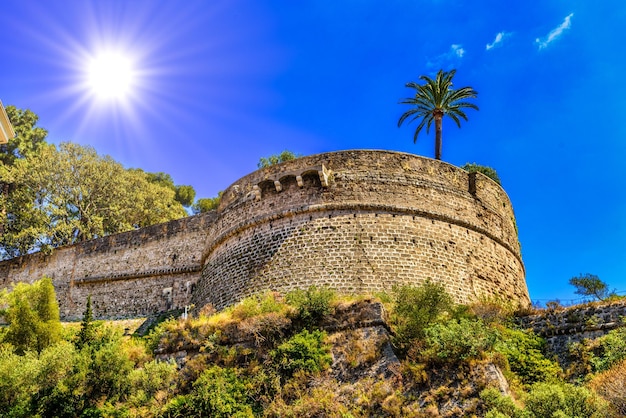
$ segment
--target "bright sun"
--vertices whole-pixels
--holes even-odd
[[[87,82],[91,91],[98,99],[117,100],[123,99],[130,94],[135,82],[135,71],[132,60],[127,56],[123,54],[115,52],[106,52],[98,55],[89,61],[87,69]]]

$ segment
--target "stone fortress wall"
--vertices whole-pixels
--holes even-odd
[[[286,291],[311,285],[328,286],[342,292],[359,293],[389,290],[396,284],[419,284],[429,279],[443,284],[458,302],[466,302],[481,296],[495,295],[529,304],[513,211],[508,197],[499,185],[481,174],[471,174],[444,162],[399,152],[358,150],[334,152],[305,157],[253,172],[226,189],[217,211],[58,249],[50,255],[34,254],[0,263],[0,287],[19,281],[29,282],[46,275],[52,278],[58,293],[62,317],[77,320],[82,314],[87,295],[91,293],[96,315],[105,318],[144,316],[192,304],[197,308],[207,304],[222,308],[254,293],[266,290]]]

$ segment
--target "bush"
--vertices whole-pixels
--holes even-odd
[[[592,356],[591,360],[595,371],[604,371],[609,369],[614,365],[626,359],[626,327],[622,327],[611,331],[605,335],[597,339],[596,341],[599,347],[599,352],[597,356]]]
[[[414,341],[425,338],[425,329],[439,319],[442,314],[452,309],[452,300],[442,285],[428,281],[420,287],[404,286],[394,288],[395,301],[392,319],[391,321],[395,331],[394,344],[399,348],[405,351],[411,346]]]
[[[301,157],[301,155],[288,150],[284,150],[279,154],[274,154],[268,157],[264,157],[260,158],[258,164],[257,163],[258,168],[263,168],[282,163],[283,162],[290,161]]]
[[[568,371],[572,376],[581,377],[587,374],[595,372],[603,372],[610,369],[615,365],[626,359],[626,326],[610,331],[610,332],[596,339],[588,340],[573,344],[569,348],[569,353],[571,360],[571,365]]]
[[[286,295],[286,301],[297,309],[297,319],[301,321],[305,327],[310,328],[321,321],[321,319],[332,312],[332,303],[335,299],[336,295],[334,291],[326,288],[318,288],[314,285],[305,290],[297,290],[290,292]]]
[[[501,418],[505,417],[516,418],[599,418],[608,416],[608,405],[594,394],[585,388],[565,383],[547,383],[543,382],[534,384],[529,392],[525,397],[525,409],[518,408],[510,397],[502,395],[496,388],[490,388],[482,391],[480,395],[488,412],[485,416],[492,418]]]
[[[543,351],[545,343],[543,339],[535,334],[531,331],[523,331],[504,328],[501,333],[502,337],[495,345],[495,350],[506,356],[510,367],[510,370],[518,376],[524,384],[529,385],[538,382],[549,381],[554,380],[563,375],[563,371],[557,363],[548,359],[543,355]]]
[[[521,411],[515,404],[511,398],[500,393],[498,389],[491,387],[482,391],[479,396],[485,405],[485,409],[489,412],[484,417],[498,418],[507,417],[517,417]]]
[[[483,166],[475,163],[467,163],[461,168],[471,173],[479,172],[485,175],[496,182],[500,186],[501,182],[497,173],[493,168],[487,166]]]
[[[3,341],[12,344],[19,355],[29,350],[40,352],[45,348],[59,341],[61,334],[61,326],[59,316],[59,310],[52,281],[48,278],[44,278],[31,284],[19,283],[13,287],[12,292],[0,294],[0,305],[6,304],[7,308],[1,314],[9,324],[3,336]]]
[[[287,377],[291,377],[295,371],[302,370],[308,372],[318,372],[324,370],[331,364],[332,360],[329,347],[324,342],[326,336],[325,332],[317,330],[310,332],[305,329],[280,345],[274,350],[271,351],[270,355],[275,364],[283,376]]]
[[[451,320],[441,324],[435,324],[425,329],[426,339],[426,349],[423,355],[428,360],[454,362],[465,360],[471,358],[480,358],[483,352],[491,350],[496,342],[498,335],[496,331],[489,327],[479,320],[471,320],[463,318],[459,320]]]
[[[532,388],[526,399],[526,410],[535,417],[599,418],[607,416],[608,406],[594,394],[586,388],[565,383],[536,383]]]
[[[137,406],[147,405],[152,401],[163,399],[174,392],[177,373],[177,367],[175,361],[166,362],[154,360],[145,364],[143,368],[132,370],[128,377],[130,385],[132,390],[131,403]]]
[[[186,417],[190,416],[223,418],[230,417],[253,417],[251,401],[248,397],[246,383],[238,377],[236,371],[230,368],[222,368],[218,366],[212,366],[204,371],[198,379],[194,382],[192,391],[189,395],[177,397],[170,401],[162,413],[163,417]]]
[[[5,344],[0,344],[0,417],[28,417],[32,415],[30,412],[30,396],[38,390],[37,378],[38,372],[38,362],[36,356],[32,353],[22,356],[15,355],[13,346]]]

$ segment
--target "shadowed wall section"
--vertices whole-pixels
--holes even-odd
[[[495,183],[481,174],[475,175],[443,162],[401,153],[378,151],[345,151],[306,157],[255,172],[241,179],[226,190],[218,212],[220,216],[207,247],[202,275],[192,296],[195,306],[210,303],[219,309],[261,290],[286,291],[311,285],[325,285],[346,293],[357,293],[390,290],[395,284],[419,284],[429,279],[443,284],[458,302],[467,302],[481,295],[495,295],[527,304],[529,300],[511,204],[505,192]]]

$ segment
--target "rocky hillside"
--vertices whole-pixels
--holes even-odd
[[[0,417],[374,417],[488,417],[492,418],[575,417],[617,417],[626,415],[626,327],[616,327],[595,340],[583,340],[568,347],[568,362],[561,365],[541,337],[516,317],[515,307],[491,299],[468,306],[455,305],[442,286],[428,282],[419,288],[401,287],[388,294],[374,296],[341,297],[326,289],[311,288],[282,295],[271,292],[249,298],[218,313],[208,308],[187,319],[169,319],[157,324],[145,336],[131,335],[109,323],[94,321],[88,308],[81,324],[62,327],[48,316],[55,307],[51,284],[25,285],[5,297],[8,326],[0,330]],[[535,315],[531,320],[534,325],[544,320]]]

